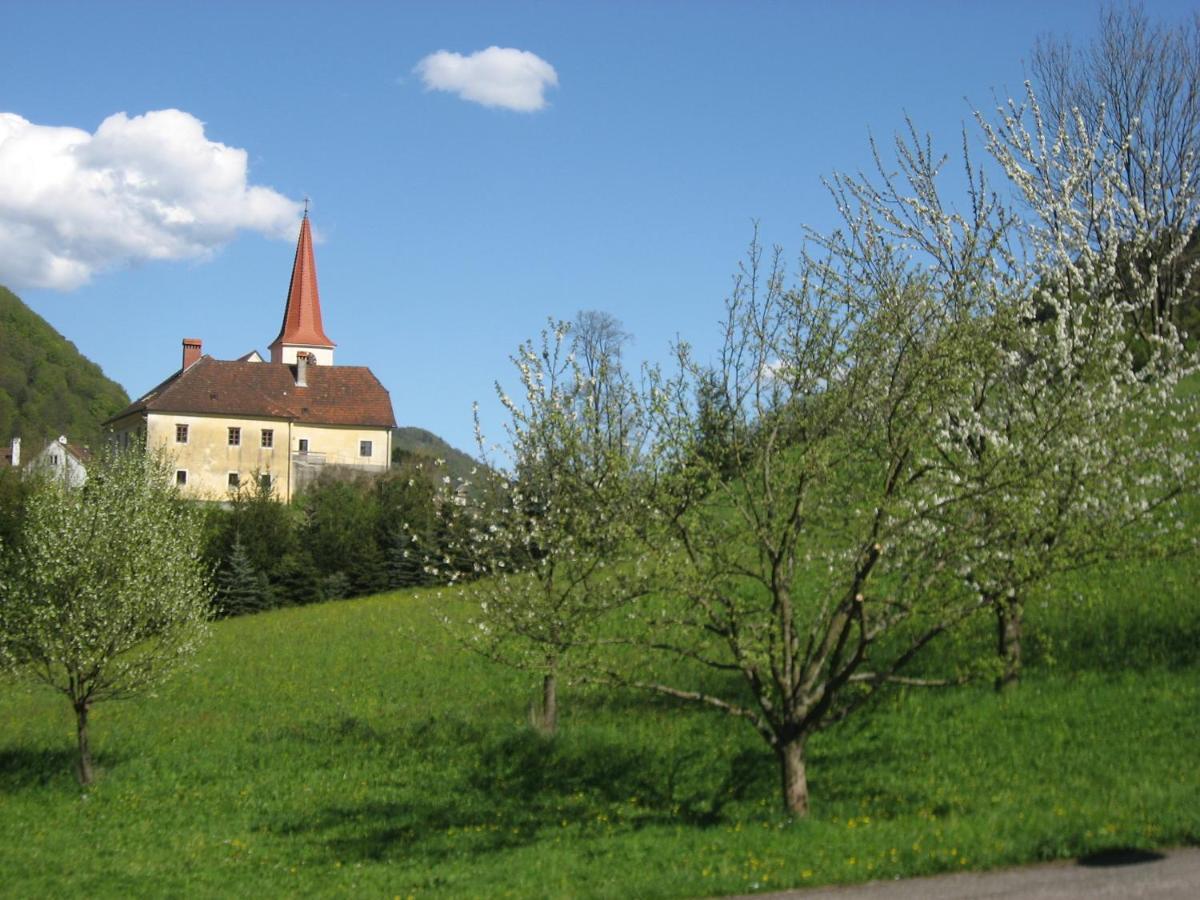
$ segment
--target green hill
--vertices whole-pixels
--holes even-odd
[[[22,437],[28,454],[35,452],[44,440],[62,434],[81,445],[97,445],[101,439],[100,423],[128,404],[129,398],[121,386],[105,376],[100,367],[81,354],[78,349],[6,288],[0,287],[0,442],[6,446],[13,436]]]
[[[479,464],[470,455],[454,447],[438,436],[426,430],[416,427],[400,427],[393,430],[393,462],[397,463],[416,459],[445,459],[446,473],[453,478],[469,478],[471,471]]]

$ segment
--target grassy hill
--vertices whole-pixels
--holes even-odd
[[[72,777],[73,719],[62,697],[0,680],[0,893],[16,896],[488,896],[671,897],[706,896],[1014,864],[1117,848],[1200,843],[1200,561],[1188,557],[1071,576],[1031,606],[1029,670],[1020,690],[999,696],[983,683],[946,691],[900,691],[867,715],[816,736],[811,749],[812,817],[795,823],[780,814],[774,761],[764,743],[741,722],[640,696],[565,689],[561,734],[546,741],[525,724],[534,681],[463,651],[428,614],[430,605],[452,612],[469,597],[409,592],[220,621],[194,667],[140,700],[96,706],[92,719],[100,782],[84,797]],[[990,619],[965,639],[991,647]]]
[[[36,452],[45,440],[65,433],[74,443],[95,446],[101,441],[100,423],[128,404],[129,399],[122,386],[104,376],[100,367],[86,358],[68,341],[10,291],[0,286],[0,403],[0,443],[6,444],[14,435],[23,438],[26,456]]]

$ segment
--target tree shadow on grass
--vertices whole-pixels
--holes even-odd
[[[433,860],[502,851],[536,842],[547,829],[573,829],[563,833],[580,840],[662,824],[708,827],[719,823],[727,806],[760,788],[761,759],[724,758],[706,746],[687,753],[625,743],[581,729],[549,739],[527,729],[483,733],[446,721],[411,724],[392,737],[404,741],[404,755],[444,760],[435,783],[402,785],[403,799],[331,805],[318,813],[267,826],[276,833],[311,836],[337,860],[375,860],[414,855]],[[473,731],[471,742],[466,746],[453,740]]]
[[[334,718],[294,722],[279,727],[257,732],[252,739],[257,743],[304,744],[319,747],[401,746],[410,749],[434,749],[478,743],[485,736],[482,727],[461,717],[432,715],[420,720],[389,728],[353,715],[343,715]]]
[[[541,812],[559,811],[566,805],[598,810],[621,809],[628,820],[644,823],[669,821],[704,827],[719,823],[726,804],[743,799],[757,783],[758,763],[747,764],[746,752],[725,760],[705,746],[686,751],[620,742],[606,735],[570,734],[549,740],[527,730],[511,734],[484,747],[478,768],[468,778],[468,787],[480,796],[511,798],[512,811],[542,808]]]
[[[903,766],[912,765],[912,760],[901,755],[882,741],[873,739],[842,745],[824,745],[811,751],[809,759],[809,792],[824,807],[858,807],[869,797],[871,815],[880,819],[901,818],[927,807],[934,817],[946,816],[957,810],[943,803],[931,803],[930,797],[923,788],[914,786],[915,778],[907,776],[897,777]]]
[[[77,787],[76,770],[78,763],[78,752],[72,749],[36,750],[18,747],[0,748],[0,792],[11,793],[56,783]],[[109,754],[96,756],[97,772],[109,767],[116,762]]]
[[[1129,847],[1115,847],[1096,852],[1080,857],[1077,861],[1078,865],[1086,867],[1103,868],[1118,867],[1156,862],[1165,859],[1165,855],[1159,852]]]

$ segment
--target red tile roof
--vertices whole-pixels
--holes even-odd
[[[271,346],[284,343],[333,348],[334,344],[323,331],[322,319],[309,220],[305,213],[299,236],[285,311],[280,333]]]
[[[108,420],[107,424],[136,412],[153,412],[283,419],[300,423],[392,428],[396,425],[389,393],[368,368],[356,366],[307,366],[306,388],[295,385],[295,366],[264,362],[220,361],[206,355],[196,363],[172,376]]]

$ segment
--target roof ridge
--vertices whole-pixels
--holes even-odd
[[[170,386],[186,373],[193,370],[196,364],[211,359],[210,355],[204,354],[190,366],[186,368],[181,368],[135,399],[126,407],[100,424],[106,425],[123,417],[146,407],[149,402]]]
[[[300,423],[392,427],[395,421],[389,392],[370,369],[364,366],[318,366],[309,368],[309,381],[305,388],[296,387],[293,366],[279,363],[257,363],[238,360],[218,360],[206,355],[182,373],[177,373],[124,410],[108,420],[106,424],[142,411],[165,414],[244,416],[290,420]]]

